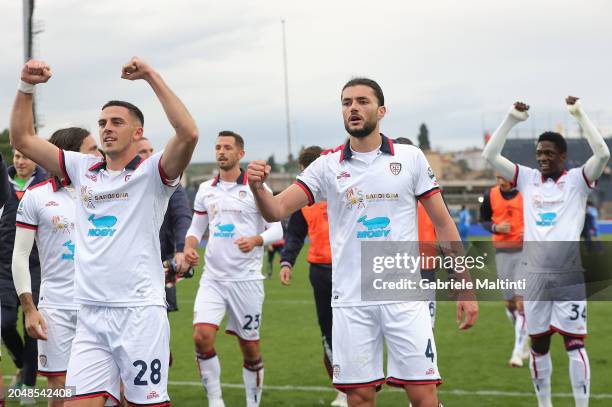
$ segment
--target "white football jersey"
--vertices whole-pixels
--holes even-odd
[[[514,183],[523,196],[525,257],[524,266],[527,266],[529,271],[564,272],[578,271],[582,269],[579,250],[580,235],[584,224],[587,198],[594,183],[587,181],[582,167],[565,171],[556,181],[550,178],[544,178],[539,170],[517,165]],[[532,243],[534,242],[549,242],[547,243]]]
[[[164,273],[161,261],[159,233],[169,199],[179,180],[170,181],[166,177],[161,166],[161,151],[143,161],[137,155],[120,174],[109,173],[106,168],[106,162],[92,156],[64,150],[61,155],[64,183],[73,183],[78,196],[76,210],[75,301],[81,304],[117,307],[152,305],[165,306]]]
[[[75,245],[75,207],[76,195],[62,186],[57,179],[50,179],[28,189],[21,200],[17,211],[16,226],[36,231],[35,238],[39,253],[41,268],[41,282],[38,308],[49,308],[77,310],[78,306],[74,301],[74,267]]]
[[[361,296],[361,242],[386,241],[418,242],[417,215],[417,199],[428,197],[440,191],[433,172],[421,150],[411,145],[394,145],[391,140],[383,135],[380,149],[372,154],[357,154],[352,151],[348,142],[334,150],[323,154],[318,158],[299,175],[296,182],[308,195],[310,203],[326,199],[330,228],[330,240],[332,252],[332,306],[360,306],[386,303],[382,301],[362,301]]]
[[[236,182],[226,182],[219,180],[218,176],[201,184],[197,193],[194,203],[195,216],[202,215],[207,215],[209,224],[209,237],[205,251],[205,264],[202,279],[206,278],[223,281],[233,281],[260,280],[264,278],[261,272],[264,251],[264,247],[258,246],[248,253],[244,253],[240,250],[235,242],[238,238],[259,235],[271,226],[261,215],[254,200],[253,195],[247,183],[246,172],[242,171]]]

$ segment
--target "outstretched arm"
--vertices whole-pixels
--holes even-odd
[[[175,129],[176,133],[168,142],[163,154],[161,165],[167,177],[172,180],[180,176],[189,163],[198,139],[198,131],[194,120],[185,106],[163,80],[159,73],[135,56],[123,67],[122,78],[131,80],[144,79],[152,88],[159,100],[171,125]]]
[[[25,325],[27,333],[31,338],[46,340],[47,327],[44,319],[37,309],[32,298],[31,281],[29,266],[29,258],[35,239],[35,231],[19,227],[16,227],[15,241],[12,260],[12,272],[15,288],[17,293],[25,315]]]
[[[58,176],[62,175],[59,159],[59,149],[48,141],[36,135],[33,124],[33,94],[35,85],[47,82],[51,76],[51,70],[48,64],[41,61],[30,60],[23,67],[21,73],[21,83],[12,109],[10,121],[10,140],[13,147],[41,166],[54,175]]]
[[[307,205],[309,201],[306,192],[296,185],[291,185],[279,194],[275,196],[263,185],[272,168],[264,161],[258,160],[250,163],[247,172],[249,185],[253,193],[256,203],[263,218],[269,222],[276,222],[288,217],[289,215]]]
[[[527,119],[529,106],[521,102],[516,102],[508,113],[506,117],[499,127],[495,131],[483,151],[482,156],[505,178],[510,180],[514,179],[516,168],[515,164],[500,154],[502,150],[507,136],[512,128],[518,123]]]
[[[571,96],[567,96],[566,101],[569,112],[572,114],[583,130],[585,136],[594,154],[587,160],[584,166],[584,174],[589,181],[594,181],[598,179],[605,169],[610,158],[610,152],[602,136],[586,114],[582,108],[579,98]]]

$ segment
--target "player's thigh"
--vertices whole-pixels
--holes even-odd
[[[520,267],[521,252],[497,252],[495,256],[496,262],[496,270],[498,279],[514,282],[518,280],[522,274],[520,273],[521,265]],[[505,301],[509,301],[514,299],[518,295],[522,295],[522,292],[512,289],[502,289],[502,295]]]
[[[392,385],[401,386],[413,384],[423,385],[430,384],[437,384],[441,382],[437,364],[437,352],[431,324],[431,319],[427,300],[381,305],[381,309],[383,332],[387,345],[388,369],[387,382]]]
[[[530,336],[538,336],[550,332],[550,328],[552,317],[552,301],[525,301],[523,302],[525,318],[527,326],[527,331]]]
[[[119,309],[115,312],[114,321],[121,321],[122,329],[112,333],[113,356],[118,365],[124,387],[125,398],[130,404],[163,406],[170,405],[167,389],[169,362],[169,341],[170,329],[166,311],[164,307],[156,306],[144,306]]]
[[[226,311],[226,290],[223,283],[213,280],[203,280],[198,289],[194,303],[193,326],[204,325],[215,326],[217,329],[222,321]]]
[[[556,331],[569,336],[585,336],[587,333],[587,301],[572,300],[574,301],[553,301],[552,309],[551,327]]]
[[[380,319],[379,306],[352,307],[336,307],[332,308],[333,316],[332,341],[333,357],[333,382],[335,387],[342,389],[361,387],[373,387],[384,383],[383,360],[383,338]]]
[[[228,311],[229,315],[227,325],[226,332],[237,336],[244,341],[258,341],[260,337],[260,329],[262,321],[262,315],[263,303],[265,295],[262,280],[252,280],[250,281],[244,281],[228,283],[227,299],[228,303]]]
[[[70,400],[75,402],[75,406],[88,405],[95,402],[100,397],[104,399],[108,397],[116,401],[120,399],[120,391],[119,368],[113,357],[111,350],[104,334],[108,329],[108,315],[106,307],[82,306],[78,313],[75,336],[71,348],[66,377],[66,387],[74,389],[74,397]]]
[[[52,377],[60,375],[65,376],[68,366],[72,344],[74,340],[76,331],[77,311],[73,310],[56,309],[48,308],[41,308],[40,312],[45,320],[47,325],[47,340],[38,340],[38,374],[44,376]]]

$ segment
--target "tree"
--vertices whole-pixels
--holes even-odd
[[[13,154],[9,139],[9,133],[8,129],[4,129],[0,134],[0,152],[5,162],[11,163]]]
[[[425,123],[422,123],[419,129],[418,140],[418,141],[420,149],[424,151],[428,151],[431,149],[429,139],[429,132],[427,127]]]
[[[267,162],[271,167],[271,172],[277,172],[279,171],[279,167],[275,160],[274,154],[272,154],[269,158],[268,156]]]

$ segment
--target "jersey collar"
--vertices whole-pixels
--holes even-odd
[[[544,183],[545,183],[548,178],[552,179],[556,184],[560,178],[567,174],[567,170],[563,170],[561,174],[557,177],[556,178],[552,176],[546,177],[542,174],[541,175],[541,182]]]
[[[125,167],[125,169],[130,170],[136,170],[143,160],[142,159],[139,155],[136,155]],[[98,172],[103,169],[106,169],[107,163],[107,162],[104,158],[103,160],[98,162],[91,166],[88,170],[92,172]]]
[[[385,154],[394,156],[394,150],[393,141],[385,136],[385,135],[381,133],[382,142],[380,147],[380,151]],[[352,158],[352,151],[350,147],[350,139],[346,141],[346,142],[342,148],[340,156],[340,161],[349,160]]]
[[[241,185],[246,185],[247,183],[247,172],[240,168],[240,174],[236,180],[236,184]],[[211,186],[217,186],[220,180],[220,176],[218,173],[214,178],[212,183]]]

